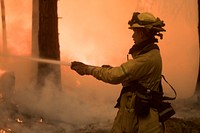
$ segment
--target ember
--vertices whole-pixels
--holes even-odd
[[[0,70],[0,75],[2,75],[7,71],[2,70]]]
[[[41,124],[43,122],[43,118],[40,118],[39,121]]]
[[[6,131],[1,129],[0,132],[1,133],[6,133]]]
[[[9,129],[0,129],[0,133],[11,133],[12,131],[12,130],[8,128]]]
[[[21,123],[23,123],[23,121],[18,118],[17,117],[16,122]]]

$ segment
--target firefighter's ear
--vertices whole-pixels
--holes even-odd
[[[146,36],[146,35],[142,29],[140,32],[141,39],[142,38]]]

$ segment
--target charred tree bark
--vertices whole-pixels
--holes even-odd
[[[39,28],[38,41],[39,57],[41,58],[57,60],[60,60],[60,54],[58,36],[58,24],[57,5],[57,0],[39,0]],[[38,83],[39,87],[43,87],[45,85],[45,81],[47,80],[54,84],[59,88],[61,89],[61,81],[60,66],[58,65],[49,64],[43,63],[39,63],[38,66]]]

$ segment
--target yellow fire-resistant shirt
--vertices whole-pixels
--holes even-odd
[[[162,62],[160,53],[158,49],[154,49],[144,54],[138,55],[140,54],[135,53],[132,55],[133,59],[131,59],[117,67],[105,67],[89,66],[87,70],[87,74],[94,76],[94,77],[107,83],[114,84],[120,84],[120,83],[124,86],[129,85],[127,84],[131,81],[136,80],[145,87],[155,91],[159,91],[159,85],[161,78],[162,66]],[[134,107],[135,93],[129,92],[122,94],[122,96],[120,102],[120,106],[112,128],[111,133],[159,133],[163,132],[162,127],[159,121],[158,113],[156,109],[151,108],[148,116],[144,118],[141,118],[136,115],[134,111]]]

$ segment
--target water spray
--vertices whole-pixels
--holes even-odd
[[[2,26],[2,30],[3,48],[2,55],[0,55],[0,56],[5,57],[11,57],[16,58],[29,60],[39,62],[47,63],[52,64],[63,65],[67,66],[71,66],[71,62],[67,62],[55,60],[45,59],[40,58],[30,57],[19,56],[6,54],[7,50],[7,43],[6,28],[6,24],[5,11],[5,7],[4,0],[1,0],[0,2],[1,6],[1,10]]]
[[[28,57],[18,56],[18,58],[29,60],[37,62],[47,63],[52,64],[63,65],[67,66],[71,66],[71,62],[60,61],[56,60],[46,59],[40,58]]]
[[[67,66],[71,66],[71,62],[62,61],[56,60],[46,59],[33,57],[23,56],[19,56],[13,55],[3,54],[5,55],[0,55],[0,56],[5,57],[9,57],[21,59],[28,60],[32,61],[45,63],[52,64],[63,65]]]

